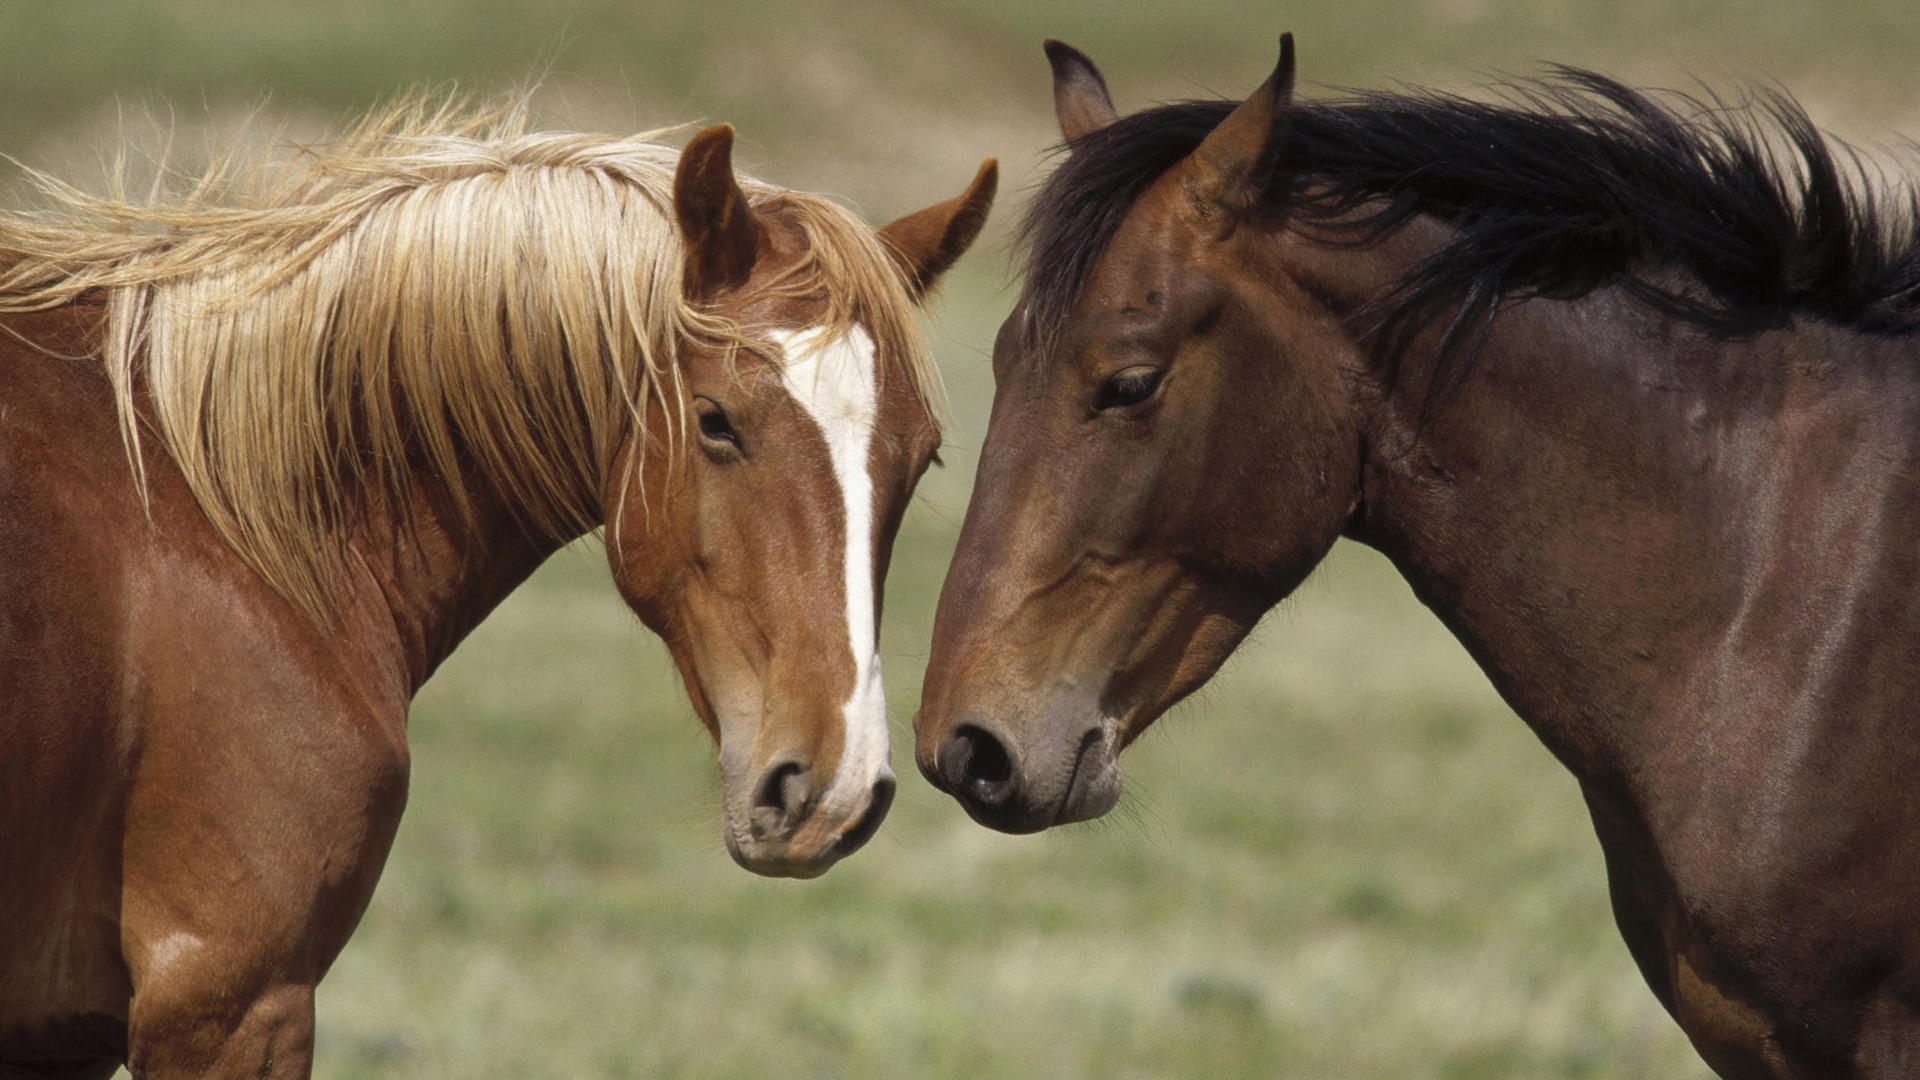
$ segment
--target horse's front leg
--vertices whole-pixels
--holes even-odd
[[[170,737],[151,725],[130,810],[126,837],[122,948],[134,986],[129,1019],[129,1067],[137,1080],[306,1078],[312,1067],[315,986],[340,951],[369,901],[404,805],[407,766],[402,717],[330,716],[252,709],[230,720],[198,718],[189,737]]]
[[[130,1026],[130,1068],[136,1080],[168,1080],[188,1077],[304,1080],[311,1075],[314,1026],[313,986],[284,983],[235,993],[232,985],[245,979],[218,955],[204,954],[181,957],[182,963],[167,976],[136,992]]]

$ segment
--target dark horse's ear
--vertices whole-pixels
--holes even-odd
[[[923,297],[942,273],[952,266],[977,237],[987,219],[997,188],[998,160],[985,159],[970,185],[961,195],[899,218],[878,231],[881,239],[902,270],[910,293],[917,300]]]
[[[686,249],[685,292],[690,299],[705,300],[744,284],[751,274],[761,243],[761,229],[733,172],[730,156],[735,134],[731,125],[723,124],[705,129],[688,142],[677,164],[673,188],[675,213]]]
[[[1063,138],[1070,144],[1083,136],[1111,124],[1118,117],[1104,79],[1095,65],[1084,53],[1058,40],[1046,39],[1044,46],[1052,71],[1055,108]]]
[[[1224,234],[1259,206],[1276,175],[1289,128],[1295,67],[1292,35],[1286,32],[1280,38],[1280,55],[1275,71],[1252,95],[1230,113],[1202,142],[1182,165],[1182,181],[1197,214],[1205,220],[1216,221]]]

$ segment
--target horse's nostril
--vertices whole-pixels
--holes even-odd
[[[804,767],[797,762],[787,761],[772,766],[763,776],[755,791],[750,816],[750,825],[755,839],[766,839],[787,834],[799,825],[809,811],[810,790]]]
[[[972,724],[959,725],[939,755],[940,770],[952,791],[986,806],[999,806],[1012,795],[1014,769],[1011,757],[1002,741],[983,728]]]
[[[891,777],[882,777],[875,782],[869,807],[859,820],[838,839],[839,854],[850,854],[865,844],[877,831],[886,816],[894,797],[896,785]]]

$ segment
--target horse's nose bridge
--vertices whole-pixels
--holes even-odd
[[[970,548],[966,534],[950,568],[937,608],[929,659],[922,683],[922,710],[915,729],[928,717],[945,719],[970,703],[962,700],[982,688],[1005,681],[994,674],[1011,661],[1008,633],[1016,631],[1015,621],[1022,611],[1022,593],[1003,571],[1009,560],[997,557],[995,552]]]
[[[756,757],[770,769],[783,762],[801,768],[815,797],[827,797],[843,808],[867,799],[876,781],[893,778],[889,765],[890,734],[884,690],[876,657],[842,663],[825,661],[817,654],[810,659],[797,655],[773,665],[756,744]]]
[[[1003,498],[970,507],[939,598],[927,682],[938,685],[947,679],[999,681],[1038,658],[1055,654],[1060,643],[1078,640],[1077,623],[1095,615],[1114,583],[1113,561],[1057,534],[1061,525],[1041,499],[1025,505],[1010,504]]]
[[[841,703],[814,689],[789,693],[775,692],[769,694],[768,706],[763,714],[761,735],[756,741],[763,768],[769,770],[785,765],[799,768],[817,793],[831,783],[843,746]]]
[[[987,622],[1016,606],[1022,590],[1014,568],[1026,564],[1017,548],[1020,538],[1017,530],[1003,527],[991,513],[980,513],[976,507],[965,522],[942,589],[936,622],[947,626]]]

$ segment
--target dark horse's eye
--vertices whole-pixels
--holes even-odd
[[[697,421],[701,437],[705,442],[728,445],[735,448],[739,447],[739,437],[725,413],[717,404],[703,398],[696,401]]]
[[[1152,398],[1162,380],[1163,370],[1152,366],[1138,365],[1123,370],[1108,378],[1095,394],[1094,407],[1098,412],[1126,408],[1141,404]]]

